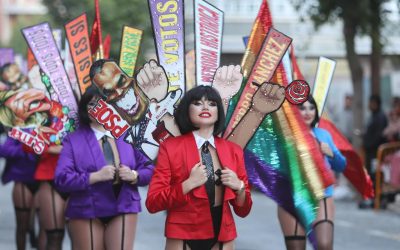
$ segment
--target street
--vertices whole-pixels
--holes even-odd
[[[389,209],[379,212],[375,212],[372,210],[359,210],[355,201],[336,201],[336,208],[335,235],[335,249],[346,250],[396,250],[400,249],[400,200],[397,198],[397,203],[389,206]],[[244,250],[285,249],[283,238],[280,232],[280,227],[276,215],[276,206],[273,201],[259,193],[254,191],[252,194],[254,204],[251,212],[249,216],[243,219],[237,217],[236,220],[239,238],[237,238],[236,245],[236,250]],[[135,245],[135,249],[142,250],[152,250],[163,249],[164,245],[164,241],[163,230],[165,218],[165,213],[149,214],[143,205],[144,212],[140,213]],[[11,200],[11,196],[12,184],[0,187],[0,250],[6,250],[15,249],[14,236],[15,225],[14,216]],[[66,233],[63,246],[65,250],[71,248],[70,241]],[[146,188],[141,188],[142,204],[147,190]],[[308,249],[312,249],[308,243]]]

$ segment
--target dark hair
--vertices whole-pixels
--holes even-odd
[[[381,106],[381,99],[379,95],[374,94],[370,96],[369,101],[370,102],[375,102],[377,105],[377,110],[380,110]]]
[[[94,87],[96,86],[92,85],[90,87],[86,89],[85,93],[82,95],[78,105],[78,115],[80,124],[89,125],[91,122],[90,117],[89,119],[88,109],[87,107],[91,100],[95,97],[100,95],[99,91]]]
[[[216,102],[218,110],[218,118],[214,126],[213,135],[217,135],[221,133],[224,129],[225,122],[225,118],[224,109],[222,104],[222,100],[217,90],[209,86],[198,86],[186,92],[181,100],[177,108],[174,113],[174,116],[181,133],[182,135],[195,130],[198,130],[191,121],[189,115],[189,107],[192,102],[201,100],[204,96],[207,100]]]
[[[315,113],[316,111],[315,117],[314,119],[310,125],[311,127],[315,127],[317,123],[318,123],[320,119],[318,109],[317,103],[316,102],[312,95],[310,94],[308,97],[307,101],[315,107]],[[300,105],[301,107],[304,103]]]

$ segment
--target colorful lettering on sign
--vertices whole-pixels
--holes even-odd
[[[45,150],[46,146],[45,142],[39,138],[29,133],[23,131],[15,127],[14,127],[9,131],[8,135],[12,138],[19,141],[24,144],[33,149],[36,154],[40,154]]]
[[[142,36],[143,31],[131,27],[125,26],[123,30],[122,42],[120,56],[120,60],[119,64],[121,68],[128,76],[132,77],[133,75],[139,51],[140,44]]]
[[[108,104],[103,100],[99,99],[96,105],[88,111],[89,115],[90,115],[100,123],[106,130],[111,132],[111,133],[115,138],[119,138],[130,126],[125,122],[112,106]]]
[[[224,134],[225,137],[229,135],[239,122],[250,107],[250,101],[260,85],[265,82],[268,82],[272,77],[278,65],[285,53],[292,40],[292,39],[272,28],[271,28],[266,37],[257,59],[254,65],[245,87],[240,97],[231,119]]]
[[[50,79],[51,84],[58,96],[61,104],[68,107],[70,111],[69,115],[78,123],[78,109],[75,97],[73,92],[66,72],[53,36],[50,27],[48,23],[44,23],[22,29],[22,32],[40,67],[43,71]]]
[[[92,60],[89,40],[87,19],[85,14],[81,15],[65,25],[65,29],[66,33],[70,46],[70,50],[76,73],[78,77],[78,81],[82,95],[91,84],[90,75],[89,77],[90,68],[92,64]]]
[[[197,85],[211,85],[216,69],[219,67],[220,61],[222,37],[223,23],[223,12],[205,1],[199,0],[195,0],[195,16],[196,56],[196,69]]]
[[[184,90],[185,88],[185,69],[184,62],[185,58],[184,49],[184,25],[183,0],[148,0],[151,14],[157,53],[159,64],[164,67],[168,79],[171,87],[178,87]]]

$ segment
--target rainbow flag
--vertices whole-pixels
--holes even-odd
[[[255,187],[274,200],[281,206],[298,218],[307,231],[310,232],[312,223],[315,219],[319,200],[323,197],[325,187],[333,183],[333,175],[325,169],[323,156],[319,153],[319,147],[314,139],[308,131],[296,107],[285,101],[280,110],[266,117],[245,149],[246,166],[250,182]],[[247,83],[251,69],[260,50],[264,38],[272,25],[272,21],[267,1],[263,1],[249,38],[247,46],[242,62],[242,67],[244,75],[243,85]],[[287,73],[281,64],[275,72],[274,82],[287,87]],[[241,91],[231,100],[227,115],[228,121],[238,101]]]

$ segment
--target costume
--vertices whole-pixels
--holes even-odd
[[[325,166],[337,172],[343,172],[346,166],[346,159],[337,148],[333,142],[333,140],[331,136],[327,130],[320,128],[313,127],[312,130],[315,137],[320,143],[323,142],[328,144],[333,153],[333,157],[330,157],[326,155],[324,155],[325,161]],[[330,197],[333,195],[333,184],[325,189],[325,198]]]
[[[9,137],[3,145],[0,145],[0,157],[3,157],[7,159],[6,164],[4,171],[2,175],[2,183],[5,184],[11,181],[21,182],[29,187],[33,187],[35,185],[35,181],[33,177],[35,172],[37,161],[37,156],[32,153],[28,153],[23,150],[21,143]],[[34,188],[30,191],[36,191]]]
[[[58,154],[53,154],[45,152],[41,154],[39,160],[37,168],[35,174],[35,179],[41,181],[51,181],[55,178],[54,177],[55,170],[59,156]]]
[[[70,196],[65,213],[67,218],[94,218],[112,216],[123,213],[137,213],[141,211],[140,200],[140,196],[137,188],[148,184],[153,172],[153,166],[149,160],[140,152],[135,149],[130,145],[124,142],[122,137],[116,141],[121,163],[138,172],[139,176],[138,182],[134,185],[123,182],[118,198],[114,195],[112,181],[99,182],[92,185],[89,184],[89,174],[97,171],[107,164],[93,130],[89,126],[81,125],[77,131],[67,136],[63,142],[63,148],[61,152],[55,175],[55,183],[57,188],[63,192],[68,192]]]
[[[160,147],[156,166],[153,177],[150,183],[146,202],[146,206],[149,212],[153,213],[167,209],[167,215],[165,231],[166,238],[181,239],[206,239],[213,238],[213,226],[210,209],[210,205],[206,190],[205,185],[195,188],[185,195],[183,194],[182,183],[189,178],[190,173],[193,166],[201,161],[193,133],[188,133],[181,136],[167,139]],[[229,203],[232,205],[236,214],[241,217],[245,217],[250,211],[252,203],[244,162],[243,153],[242,149],[237,145],[220,138],[214,136],[217,155],[222,167],[227,166],[236,173],[239,179],[243,181],[245,185],[246,198],[243,206],[239,207],[236,203],[236,193],[228,187],[225,188],[222,205],[222,215],[221,226],[218,240],[223,242],[232,240],[237,237],[236,229]]]

